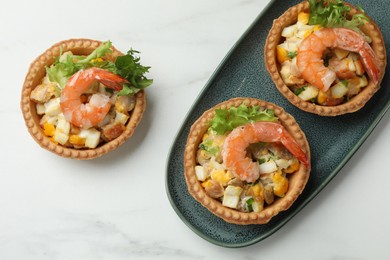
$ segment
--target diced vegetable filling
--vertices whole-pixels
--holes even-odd
[[[296,23],[283,29],[282,36],[284,40],[276,47],[276,57],[280,65],[280,74],[285,84],[300,98],[305,101],[326,106],[333,106],[344,103],[362,91],[362,89],[368,85],[367,75],[359,54],[337,48],[329,49],[323,54],[324,65],[336,73],[337,78],[329,90],[325,92],[310,84],[303,79],[298,68],[296,58],[299,46],[304,39],[314,32],[322,28],[323,25],[328,26],[325,22],[319,23],[323,17],[314,13],[312,16],[310,13],[300,12]],[[345,25],[352,26],[350,21],[343,22],[340,26]],[[329,6],[326,10],[334,8]],[[314,7],[314,2],[310,4]],[[363,19],[359,15],[358,19]],[[320,6],[320,3],[315,4]]]
[[[256,118],[256,114],[258,115],[263,114],[262,118],[258,117],[253,121],[273,121],[277,120],[272,110],[265,110],[261,108],[249,108],[245,106],[222,110],[217,111],[216,115],[211,122],[211,126],[204,135],[197,152],[197,164],[195,167],[195,173],[198,180],[209,196],[221,202],[223,206],[235,209],[242,212],[259,212],[279,198],[284,197],[288,189],[289,179],[289,175],[295,173],[300,167],[300,162],[280,143],[265,143],[263,142],[251,144],[247,149],[247,154],[253,161],[258,163],[260,170],[260,176],[254,183],[249,183],[236,177],[225,167],[221,153],[225,139],[232,130],[228,126],[234,124],[238,125],[247,123],[249,117]]]
[[[54,64],[46,68],[46,74],[41,83],[31,92],[30,99],[35,102],[37,114],[40,116],[40,126],[42,127],[44,135],[50,137],[53,142],[64,146],[78,149],[89,148],[96,148],[99,144],[111,141],[116,138],[124,132],[128,121],[135,106],[135,94],[142,89],[150,85],[153,81],[143,76],[144,72],[148,72],[149,67],[144,67],[139,64],[139,59],[132,55],[138,51],[131,50],[125,55],[117,58],[115,63],[105,59],[105,55],[111,51],[111,42],[105,42],[88,56],[82,56],[76,55],[69,51],[60,55]],[[102,121],[98,125],[85,129],[72,124],[65,119],[60,103],[61,101],[61,94],[69,78],[75,73],[80,70],[91,68],[91,67],[102,68],[119,75],[128,80],[130,84],[123,84],[122,91],[116,91],[106,87],[102,83],[96,82],[91,85],[86,92],[80,96],[81,103],[88,103],[97,94],[103,95],[109,99],[111,106],[109,111]]]

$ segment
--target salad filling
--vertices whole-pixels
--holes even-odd
[[[30,99],[35,103],[37,113],[40,118],[40,125],[44,134],[56,143],[70,148],[83,149],[95,148],[100,145],[115,139],[125,131],[127,123],[135,106],[135,96],[138,92],[151,85],[153,80],[147,78],[143,75],[148,72],[150,67],[145,67],[140,64],[140,58],[136,57],[137,51],[131,49],[125,55],[117,57],[115,62],[108,58],[112,51],[111,42],[107,41],[103,43],[88,55],[78,55],[69,51],[60,54],[54,63],[46,68],[46,74],[41,83],[31,91]]]
[[[297,171],[302,163],[307,164],[307,157],[280,123],[273,110],[257,106],[248,106],[241,104],[240,106],[227,109],[217,109],[215,115],[212,119],[209,127],[203,136],[197,150],[195,171],[196,177],[208,196],[221,202],[223,206],[243,212],[261,212],[266,206],[270,205],[287,193],[289,186],[289,176]]]
[[[375,81],[379,73],[376,63],[375,55],[369,45],[371,39],[362,32],[358,27],[369,19],[362,13],[349,16],[351,8],[340,0],[323,1],[309,0],[310,7],[309,12],[299,12],[296,23],[284,28],[282,32],[282,42],[276,46],[276,56],[280,66],[280,74],[285,84],[302,100],[325,106],[335,106],[346,102],[361,92],[368,84],[370,78]]]

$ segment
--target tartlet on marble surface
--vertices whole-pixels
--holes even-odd
[[[99,46],[103,43],[97,40],[85,39],[68,39],[55,44],[34,60],[30,66],[23,85],[21,99],[21,108],[25,122],[29,132],[36,142],[42,147],[60,156],[70,158],[81,160],[93,159],[101,156],[115,149],[132,136],[144,113],[146,106],[146,99],[144,91],[142,90],[135,94],[135,105],[126,124],[123,133],[113,140],[99,144],[96,148],[86,149],[79,149],[71,148],[57,144],[44,134],[42,128],[39,123],[41,118],[37,113],[35,103],[30,98],[31,93],[41,82],[46,73],[46,67],[54,63],[56,59],[62,53],[69,51],[77,55],[88,55]],[[105,57],[107,60],[114,61],[116,57],[124,55],[119,51],[115,47],[111,46],[112,52]]]
[[[341,104],[333,106],[320,105],[300,99],[284,82],[280,74],[280,65],[276,57],[276,47],[281,41],[283,37],[281,35],[283,28],[288,26],[297,22],[298,14],[303,11],[309,13],[309,4],[307,0],[291,7],[282,14],[279,18],[275,19],[267,37],[264,50],[265,62],[266,67],[279,92],[294,105],[300,109],[305,111],[323,116],[335,116],[354,112],[362,108],[377,91],[379,88],[385,72],[386,62],[386,49],[381,31],[375,22],[366,13],[365,15],[369,20],[364,25],[359,27],[361,31],[372,39],[371,46],[375,53],[379,66],[381,70],[378,83],[376,85],[370,78],[367,86],[358,94],[347,101]],[[360,12],[356,7],[344,2],[344,4],[348,5],[351,9],[349,13],[351,16]]]
[[[241,225],[256,224],[263,224],[267,223],[277,214],[288,209],[294,202],[302,192],[309,178],[310,172],[310,147],[305,135],[293,117],[282,108],[272,103],[257,99],[240,97],[228,100],[217,105],[203,113],[203,115],[195,121],[190,130],[187,140],[184,153],[184,173],[187,186],[189,192],[194,198],[211,212],[227,222]],[[210,126],[209,122],[214,117],[216,109],[224,109],[232,107],[238,107],[242,104],[249,106],[259,106],[268,109],[274,110],[276,118],[278,117],[279,122],[292,136],[301,148],[306,154],[309,163],[307,167],[301,163],[298,170],[289,177],[289,187],[287,192],[284,197],[279,198],[269,205],[266,205],[262,211],[258,212],[243,212],[223,206],[221,202],[209,196],[201,185],[196,176],[195,167],[197,164],[196,159],[198,147],[201,142],[204,134]]]

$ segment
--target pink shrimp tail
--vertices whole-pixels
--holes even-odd
[[[305,165],[306,168],[309,167],[309,162],[307,156],[304,152],[296,142],[290,134],[286,131],[285,130],[281,137],[281,142],[298,160]]]
[[[360,55],[365,66],[366,71],[371,79],[372,79],[375,85],[379,82],[380,69],[374,52],[370,46],[366,41],[365,43],[359,52]]]
[[[93,68],[92,68],[95,75],[96,80],[98,81],[107,87],[114,90],[118,91],[122,90],[123,86],[122,84],[124,83],[128,83],[128,80],[120,76],[103,69]]]

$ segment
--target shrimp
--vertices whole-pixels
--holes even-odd
[[[264,142],[281,142],[290,152],[293,155],[307,167],[309,163],[305,153],[296,142],[293,138],[283,126],[277,123],[269,122],[254,122],[256,123],[251,123],[235,128],[227,137],[224,142],[222,151],[223,161],[228,170],[232,172],[234,176],[244,181],[253,182],[259,178],[260,174],[259,164],[257,162],[253,162],[251,158],[247,157],[247,153],[246,149],[251,143]]]
[[[127,80],[115,74],[103,69],[95,68],[90,68],[85,70],[81,70],[76,73],[69,79],[60,96],[60,106],[66,120],[76,126],[82,128],[89,128],[98,125],[104,118],[110,109],[111,105],[110,99],[108,96],[98,93],[92,95],[88,103],[82,103],[80,97],[90,87],[93,82],[97,81],[109,88],[118,91],[123,88],[122,83],[127,83]]]
[[[353,30],[344,28],[323,28],[314,32],[303,40],[298,48],[297,59],[297,65],[303,78],[308,82],[325,92],[328,90],[331,85],[336,79],[336,73],[330,69],[324,66],[324,62],[322,58],[323,52],[328,48],[333,48],[337,47],[348,51],[358,53],[361,57],[367,73],[376,85],[379,80],[380,68],[374,52],[363,36]]]

